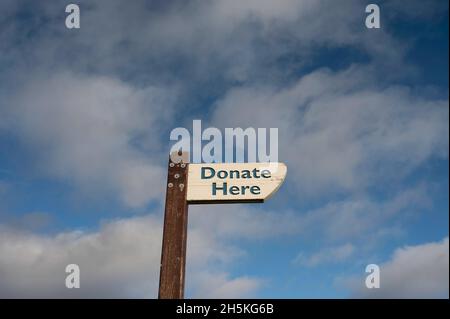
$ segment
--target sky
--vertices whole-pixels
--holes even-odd
[[[67,1],[1,0],[0,5],[0,298],[157,298],[167,162],[171,144],[170,131],[178,126],[192,129],[192,120],[201,119],[203,127],[279,128],[279,160],[288,166],[287,179],[275,195],[264,204],[191,205],[189,211],[185,297],[190,298],[449,298],[449,215],[448,2],[444,0],[424,1],[303,0],[127,1],[116,0],[74,1],[81,9],[81,28],[65,28]],[[380,6],[381,29],[367,29],[365,7],[372,2]],[[80,289],[65,288],[65,266],[74,263],[80,266]],[[380,266],[380,289],[366,289],[366,268],[370,263]]]

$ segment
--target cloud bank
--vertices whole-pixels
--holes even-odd
[[[427,89],[407,84],[421,76],[416,67],[405,59],[413,44],[392,34],[390,27],[368,33],[363,24],[365,1],[287,0],[212,1],[123,1],[117,0],[79,1],[82,12],[81,30],[73,32],[64,28],[64,3],[39,3],[7,0],[0,3],[0,135],[20,144],[20,167],[32,182],[41,178],[70,185],[75,192],[102,203],[116,197],[125,214],[136,209],[147,210],[150,205],[158,206],[146,217],[130,217],[106,222],[97,230],[61,230],[51,234],[34,233],[1,221],[0,232],[0,297],[156,297],[162,225],[160,220],[168,146],[168,129],[189,124],[197,117],[217,127],[278,127],[280,131],[280,159],[290,167],[282,199],[269,208],[236,206],[192,208],[190,217],[188,279],[189,295],[199,297],[255,297],[267,279],[246,275],[234,276],[231,269],[250,253],[245,244],[257,240],[294,237],[317,242],[317,250],[300,251],[296,246],[290,260],[297,258],[296,266],[313,268],[335,262],[348,262],[381,248],[376,242],[404,232],[411,215],[423,213],[432,201],[427,181],[405,185],[405,181],[432,160],[448,161],[448,91],[441,97],[423,93]],[[448,282],[448,240],[400,249],[382,269],[382,289],[372,296],[449,296],[442,282]],[[389,1],[383,25],[399,17],[430,21],[440,16],[442,4],[411,1],[407,7],[401,1]],[[81,290],[69,290],[64,287],[65,265],[77,262],[81,268]],[[14,193],[15,184],[0,175],[0,197]],[[30,214],[28,220],[37,225],[42,216]],[[359,296],[367,296],[354,285],[349,289]],[[54,213],[65,219],[65,212],[55,209]]]
[[[380,265],[380,289],[368,289],[364,286],[364,279],[358,278],[354,278],[343,280],[353,291],[353,297],[358,298],[448,298],[449,294],[449,240],[448,237],[439,242],[434,242],[413,246],[407,246],[397,249],[390,260]]]

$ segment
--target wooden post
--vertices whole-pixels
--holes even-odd
[[[158,299],[183,299],[184,293],[186,251],[188,216],[188,207],[186,198],[187,192],[189,153],[179,151],[178,154],[178,160],[174,161],[173,153],[170,159],[169,157],[168,174],[166,188],[166,198],[162,248],[160,274],[159,291]]]

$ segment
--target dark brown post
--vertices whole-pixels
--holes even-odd
[[[172,155],[169,159],[168,174],[166,189],[166,198],[162,248],[160,274],[159,291],[158,299],[182,299],[184,295],[185,267],[186,259],[187,226],[188,222],[188,207],[186,199],[187,190],[188,168],[188,153],[179,151],[178,154],[178,161],[173,161],[177,156]]]

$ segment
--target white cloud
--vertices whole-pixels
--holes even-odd
[[[62,298],[83,297],[90,298],[113,297],[155,297],[157,287],[158,265],[157,261],[160,257],[160,247],[161,223],[153,217],[144,217],[125,220],[121,220],[106,224],[97,232],[87,233],[78,231],[64,232],[52,236],[36,235],[18,232],[4,227],[0,232],[1,239],[0,250],[2,254],[0,260],[0,267],[2,275],[0,281],[0,295],[5,298],[28,297],[40,297],[44,298],[53,297]],[[81,289],[70,289],[65,288],[65,270],[66,264],[76,263],[80,266]]]
[[[302,266],[312,267],[323,264],[330,263],[338,263],[343,261],[347,259],[353,255],[355,248],[352,244],[348,243],[343,245],[335,247],[325,248],[311,255],[307,256],[303,253],[299,253],[293,261],[295,264],[304,265]]]
[[[106,77],[84,76],[67,73],[57,73],[50,76],[34,75],[25,84],[8,102],[9,107],[3,110],[3,116],[11,131],[15,133],[28,148],[33,160],[28,161],[45,175],[75,182],[86,193],[105,190],[118,193],[125,204],[132,207],[145,205],[151,199],[160,198],[165,186],[159,182],[165,178],[164,169],[155,162],[155,156],[159,156],[161,144],[159,140],[160,131],[171,112],[172,98],[165,90],[152,87],[138,89],[118,80]],[[146,152],[139,149],[140,144],[154,152]]]
[[[339,278],[336,282],[342,285],[346,285],[352,289],[353,293],[353,297],[360,298],[448,298],[449,294],[449,240],[448,237],[439,242],[433,242],[420,245],[403,247],[396,250],[390,260],[380,265],[380,289],[368,289],[364,287],[365,278]]]
[[[448,100],[427,100],[416,96],[408,88],[399,86],[380,88],[373,85],[373,74],[370,68],[355,66],[340,72],[332,72],[328,70],[319,70],[305,76],[289,87],[277,88],[269,85],[261,87],[245,86],[231,90],[217,103],[211,124],[221,127],[279,127],[279,158],[291,167],[287,181],[303,195],[311,198],[343,192],[363,192],[365,188],[384,183],[394,184],[430,158],[448,158]]]
[[[104,223],[97,232],[72,231],[59,233],[54,235],[37,235],[0,225],[0,297],[5,298],[51,298],[156,298],[158,287],[162,224],[160,219],[150,215],[149,216],[124,219]],[[187,291],[194,297],[250,297],[260,288],[261,279],[248,277],[231,277],[224,270],[231,261],[242,254],[240,250],[226,244],[200,228],[190,228],[188,237],[187,270]],[[78,264],[80,268],[80,289],[66,289],[65,284],[65,266],[72,263]]]
[[[271,0],[247,1],[223,0],[205,3],[196,1],[179,1],[154,3],[150,6],[146,1],[134,1],[133,5],[119,0],[94,3],[79,1],[83,18],[82,26],[79,32],[70,34],[56,22],[62,14],[59,7],[49,4],[40,5],[35,8],[36,16],[46,16],[51,23],[43,23],[41,18],[30,19],[25,27],[11,18],[19,10],[10,3],[3,4],[8,27],[3,34],[2,43],[15,45],[6,46],[3,58],[8,62],[22,56],[24,60],[37,60],[42,65],[59,65],[80,70],[96,70],[107,74],[116,73],[132,74],[140,83],[157,79],[177,81],[181,79],[189,81],[209,81],[213,75],[232,81],[244,81],[271,74],[268,78],[285,75],[269,65],[281,58],[289,58],[294,51],[301,58],[291,64],[295,67],[306,64],[317,47],[340,48],[344,46],[355,47],[382,62],[399,67],[404,50],[400,44],[382,29],[367,36],[364,26],[364,1],[353,0],[344,2],[309,0]],[[40,40],[17,44],[13,38],[36,29],[45,30],[34,36]],[[175,73],[173,66],[180,58],[187,62]],[[138,69],[146,72],[136,74]],[[74,50],[82,54],[73,54]],[[19,61],[14,65],[23,65]]]
[[[429,200],[426,188],[420,186],[403,190],[396,194],[382,201],[378,201],[365,197],[357,197],[339,201],[334,201],[311,210],[300,217],[301,233],[311,236],[318,236],[323,239],[333,242],[345,240],[358,240],[363,239],[367,241],[381,235],[392,235],[392,227],[399,226],[403,226],[416,214],[427,208],[429,204]]]

